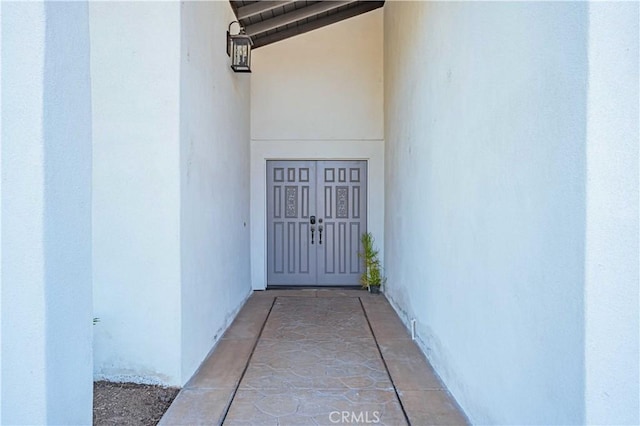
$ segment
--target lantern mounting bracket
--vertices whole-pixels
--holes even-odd
[[[227,43],[226,48],[226,52],[229,57],[231,57],[231,28],[234,23],[238,25],[240,29],[239,30],[237,34],[240,34],[240,32],[242,28],[239,22],[237,21],[233,21],[229,24],[228,29],[226,35],[226,41]]]

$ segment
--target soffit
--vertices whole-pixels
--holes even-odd
[[[274,43],[316,29],[378,9],[384,5],[384,1],[341,1],[337,0],[325,1],[230,1],[231,6],[241,26],[245,28],[246,32],[252,39],[254,49]]]

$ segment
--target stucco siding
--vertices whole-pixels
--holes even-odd
[[[224,29],[234,18],[228,2],[184,2],[181,7],[180,162],[181,197],[180,229],[181,234],[182,328],[182,381],[186,382],[227,327],[250,292],[249,191],[249,153],[250,75],[234,73],[230,68],[223,41]]]
[[[587,5],[578,3],[392,2],[385,4],[385,249],[389,296],[406,321],[417,319],[417,339],[446,384],[474,424],[568,424],[584,422],[584,282],[587,55]]]

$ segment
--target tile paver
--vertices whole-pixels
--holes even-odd
[[[339,419],[343,412],[359,416],[364,420],[365,416],[371,420],[378,418],[377,424],[384,425],[401,425],[406,423],[402,410],[394,392],[390,390],[315,390],[309,389],[295,392],[272,393],[267,391],[239,391],[233,402],[225,423],[230,425],[245,424],[257,425],[262,424],[310,424],[329,425],[339,423],[331,420]]]
[[[428,364],[421,360],[395,360],[387,362],[387,366],[396,388],[399,391],[432,390],[440,390],[445,389],[435,373]]]
[[[211,389],[190,389],[184,388],[180,392],[163,417],[160,422],[161,425],[211,425],[220,424],[233,395],[229,390]]]
[[[378,341],[395,340],[401,339],[410,340],[411,338],[405,326],[397,316],[369,316],[371,327],[375,336]]]
[[[397,338],[392,339],[379,339],[378,342],[380,349],[385,360],[421,360],[427,362],[425,357],[422,352],[410,338]]]
[[[406,328],[384,297],[370,295],[360,290],[342,289],[302,289],[257,292],[249,299],[234,322],[191,380],[187,384],[160,422],[165,425],[184,424],[275,425],[336,424],[345,423],[403,425],[409,420],[412,424],[467,424],[466,419],[446,390],[422,353],[411,339]]]
[[[413,425],[428,426],[433,425],[442,426],[466,424],[467,420],[453,401],[446,391],[438,390],[429,390],[425,391],[402,391],[400,394],[404,406],[410,420]]]
[[[215,356],[208,357],[199,368],[198,374],[195,374],[185,386],[185,388],[209,389],[235,389],[238,385],[240,379],[255,343],[255,339],[222,339],[217,346],[215,352]]]

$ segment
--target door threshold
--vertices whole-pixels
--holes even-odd
[[[357,285],[295,285],[268,285],[265,290],[317,290],[334,289],[339,290],[343,289],[350,290],[356,290],[360,289],[365,290],[361,286]]]

